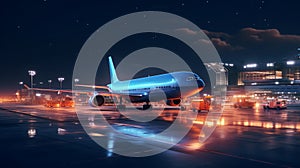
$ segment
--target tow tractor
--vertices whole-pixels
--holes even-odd
[[[192,111],[197,112],[195,111],[199,112],[204,111],[202,110],[209,112],[210,107],[210,103],[209,99],[205,97],[206,98],[201,98],[195,99],[191,101],[191,106],[190,104]]]
[[[281,109],[285,109],[287,108],[286,101],[282,100],[280,100],[274,99],[276,100],[272,100],[270,101],[265,103],[263,106],[264,109],[277,109],[277,110]]]
[[[234,106],[233,104],[234,108],[252,108],[256,106],[256,103],[251,97],[243,95],[241,95],[236,97],[235,96],[234,102],[235,100]]]

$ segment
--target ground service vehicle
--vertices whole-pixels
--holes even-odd
[[[268,102],[265,104],[263,106],[264,109],[276,109],[280,110],[278,109],[283,109],[287,108],[286,102],[285,101],[273,100],[269,102]]]
[[[210,107],[210,101],[206,99],[195,99],[191,101],[191,108],[195,113],[195,111],[200,112],[204,110],[207,111],[209,111]]]
[[[247,98],[239,98],[237,102],[235,104],[234,102],[234,107],[237,108],[253,108],[255,105],[257,103],[249,100],[251,99]]]
[[[48,107],[58,107],[56,108],[61,107],[74,107],[74,103],[75,104],[73,99],[70,97],[63,97],[65,98],[51,99],[46,101],[45,106]]]

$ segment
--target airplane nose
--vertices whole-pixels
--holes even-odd
[[[202,79],[198,79],[197,82],[199,89],[200,87],[203,88],[205,87],[205,84],[203,80]]]

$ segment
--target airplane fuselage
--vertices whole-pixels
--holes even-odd
[[[203,81],[197,74],[191,72],[179,71],[181,72],[176,72],[158,75],[141,78],[124,81],[118,81],[114,83],[107,85],[110,89],[112,93],[127,96],[129,97],[131,102],[150,102],[151,97],[158,101],[164,98],[169,100],[172,99],[179,99],[194,95],[203,89],[205,85]]]

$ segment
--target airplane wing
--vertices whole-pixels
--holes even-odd
[[[30,88],[28,85],[24,84],[24,87],[29,90],[43,91],[48,92],[57,92],[58,94],[63,93],[71,93],[86,94],[91,95],[94,94],[90,91],[78,90],[74,90],[58,89],[52,89],[36,88]],[[110,92],[98,92],[102,94],[100,95],[107,96],[112,96],[112,94]],[[97,86],[92,88],[98,88],[107,89],[109,91],[109,88],[106,86]],[[83,86],[93,86],[91,85],[80,85]]]
[[[74,86],[86,87],[91,88],[95,88],[106,89],[110,90],[109,89],[107,86],[103,86],[91,85],[77,84]]]
[[[136,92],[132,91],[128,91],[126,92],[114,93],[110,93],[112,97],[113,96],[126,96],[141,97],[147,95],[147,93],[143,92]],[[78,84],[74,86],[86,87],[91,88],[107,89],[110,90],[107,86],[102,86],[92,85],[88,85]]]

